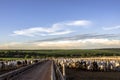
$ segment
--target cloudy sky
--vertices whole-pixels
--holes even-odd
[[[0,0],[0,49],[84,49],[103,48],[120,48],[120,0]]]

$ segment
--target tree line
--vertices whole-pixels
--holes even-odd
[[[12,57],[17,58],[31,58],[36,57],[34,58],[39,57],[95,57],[93,56],[97,57],[102,56],[100,57],[105,56],[120,56],[120,49],[72,49],[70,50],[0,50],[0,58],[7,58],[5,57],[10,58],[14,58]]]

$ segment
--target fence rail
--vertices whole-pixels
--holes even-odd
[[[57,79],[58,80],[65,80],[59,68],[56,63],[54,63],[54,67]]]

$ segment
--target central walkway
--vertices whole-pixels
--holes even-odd
[[[52,61],[49,61],[42,63],[26,71],[18,76],[15,80],[51,80],[51,69]]]

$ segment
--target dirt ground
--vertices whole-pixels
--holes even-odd
[[[94,72],[86,71],[82,71],[74,69],[66,69],[66,80],[120,80],[120,72]]]

